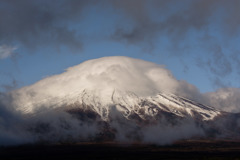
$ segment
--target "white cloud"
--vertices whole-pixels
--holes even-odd
[[[68,68],[65,73],[45,78],[34,84],[12,92],[14,98],[13,104],[19,107],[19,110],[27,110],[30,112],[41,109],[36,107],[48,106],[52,106],[56,107],[56,102],[60,102],[63,98],[70,97],[74,95],[78,95],[84,90],[92,91],[93,94],[99,98],[102,104],[109,104],[113,91],[117,89],[124,92],[129,91],[143,97],[155,95],[160,92],[166,92],[176,94],[211,106],[223,111],[236,112],[240,111],[239,102],[240,104],[240,93],[239,89],[222,89],[215,92],[207,93],[202,93],[193,85],[185,81],[176,79],[169,70],[160,65],[145,61],[126,57],[106,57],[87,61],[81,64]]]
[[[140,96],[151,96],[157,94],[155,93],[163,92],[180,94],[186,96],[191,95],[196,95],[198,92],[197,88],[183,81],[177,80],[171,73],[171,72],[162,66],[150,62],[126,57],[109,57],[91,60],[90,60],[76,66],[67,69],[64,73],[46,78],[30,86],[28,86],[13,92],[15,99],[15,104],[20,107],[20,111],[27,109],[32,112],[32,108],[28,106],[34,106],[36,109],[36,103],[39,103],[39,106],[51,106],[58,101],[65,97],[68,97],[74,93],[80,93],[84,90],[94,90],[94,94],[98,94],[99,98],[104,101],[103,104],[108,103],[107,100],[111,101],[111,95],[115,89],[125,92],[132,92]]]
[[[105,104],[112,101],[112,95],[114,90],[128,91],[133,92],[139,96],[149,96],[154,95],[159,92],[169,92],[192,99],[204,104],[208,104],[221,110],[230,111],[240,111],[238,107],[240,103],[240,89],[232,88],[221,89],[215,92],[201,94],[198,89],[194,86],[185,81],[178,80],[163,66],[141,60],[125,57],[106,57],[87,61],[83,63],[69,68],[64,73],[45,78],[30,86],[23,87],[8,94],[0,95],[0,134],[0,145],[6,145],[41,140],[48,140],[53,141],[64,140],[69,138],[76,140],[97,134],[99,130],[97,123],[81,121],[75,117],[59,110],[50,110],[58,104],[59,108],[64,99],[71,97],[69,101],[73,103],[81,98],[81,93],[85,90],[91,91],[89,96],[97,96],[92,99],[87,96],[94,104]],[[114,120],[109,124],[117,131],[115,140],[126,141],[132,140],[128,135],[135,135],[133,139],[139,136],[146,142],[161,144],[168,144],[178,139],[187,138],[204,134],[201,129],[196,126],[194,122],[186,120],[179,123],[178,126],[173,126],[162,120],[158,124],[145,127],[139,130],[138,125],[133,121],[129,121],[123,118],[123,115],[116,112],[113,106],[110,111],[109,116]],[[26,119],[25,115],[20,112],[16,112],[16,108],[21,111],[38,112],[40,114],[35,114]],[[47,132],[34,132],[40,128],[47,128]],[[26,125],[33,131],[26,130]],[[19,128],[21,132],[19,135]]]
[[[206,96],[208,100],[209,105],[210,105],[224,111],[231,112],[240,112],[240,89],[238,88],[222,88],[214,92],[210,92],[205,94],[204,96]]]
[[[0,48],[0,59],[4,59],[9,57],[13,55],[15,50],[18,48],[16,47],[5,45],[1,45]]]

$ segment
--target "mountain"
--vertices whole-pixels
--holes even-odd
[[[207,106],[201,104],[182,97],[171,94],[159,93],[154,96],[144,97],[138,97],[135,93],[131,92],[122,92],[118,90],[113,90],[111,95],[103,97],[95,90],[87,91],[89,90],[85,90],[73,99],[69,98],[65,99],[65,102],[62,101],[63,108],[66,110],[73,110],[78,109],[89,110],[96,113],[102,119],[107,121],[112,107],[116,107],[116,110],[121,113],[124,117],[128,119],[133,115],[137,115],[140,119],[145,120],[150,117],[155,118],[163,114],[167,114],[178,117],[190,117],[194,119],[198,119],[203,121],[207,121],[212,120],[223,113],[211,107]]]
[[[81,140],[86,139],[111,140],[115,139],[122,140],[135,140],[147,142],[165,144],[175,140],[193,137],[239,137],[239,115],[221,111],[212,107],[199,103],[190,99],[200,95],[194,86],[183,81],[178,80],[163,66],[141,60],[125,57],[106,57],[98,59],[87,61],[76,66],[69,68],[63,73],[45,78],[34,84],[12,92],[11,96],[13,100],[11,105],[19,112],[30,119],[27,128],[32,133],[40,139],[49,140],[49,136],[53,139],[58,137],[56,141],[60,139],[75,139],[80,137]]]

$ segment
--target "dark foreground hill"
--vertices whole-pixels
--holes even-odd
[[[240,141],[231,141],[223,140],[219,141],[214,140],[186,140],[177,142],[171,145],[164,146],[160,146],[144,144],[120,144],[111,142],[107,143],[90,143],[68,144],[40,145],[30,145],[10,147],[0,147],[0,160],[7,159],[21,160],[36,159],[55,159],[59,160],[64,159],[102,159],[106,160],[113,159],[117,160],[126,159],[139,159],[143,160],[156,159],[221,159],[233,159],[235,160],[240,159]]]

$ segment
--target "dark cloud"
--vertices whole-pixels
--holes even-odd
[[[207,61],[209,68],[210,66],[210,70],[217,75],[222,76],[222,77],[226,76],[230,73],[232,72],[232,68],[231,63],[230,63],[228,58],[225,55],[222,50],[220,46],[218,46],[213,49],[212,61],[211,59]]]
[[[212,85],[217,88],[221,88],[222,87],[224,88],[233,86],[232,81],[228,78],[231,77],[239,78],[240,76],[240,75],[238,71],[239,63],[238,65],[239,60],[238,56],[238,52],[230,50],[223,49],[225,48],[221,46],[216,44],[212,44],[208,49],[208,51],[207,56],[202,57],[197,59],[196,61],[198,66],[199,67],[205,70],[209,77],[208,78],[212,81]]]
[[[240,18],[237,16],[240,8],[239,1],[235,0],[228,1],[218,0],[212,0],[206,1],[202,0],[190,1],[189,0],[181,1],[172,0],[168,1],[155,1],[157,0],[147,1],[143,0],[123,1],[118,0],[111,2],[113,6],[122,11],[126,16],[126,18],[129,18],[135,22],[135,24],[132,29],[124,31],[117,28],[115,35],[113,36],[121,37],[132,42],[145,40],[148,41],[143,37],[154,36],[162,36],[158,33],[164,34],[165,33],[173,38],[171,40],[179,40],[183,41],[187,33],[193,31],[205,32],[208,33],[211,26],[209,26],[215,23],[218,26],[213,26],[223,31],[224,36],[229,36],[234,34],[228,34],[232,31],[235,35],[239,34]],[[155,15],[151,14],[153,9]],[[132,40],[134,36],[135,41]]]
[[[42,45],[59,47],[63,46],[71,48],[81,48],[82,44],[81,39],[75,30],[69,28],[69,23],[77,23],[81,20],[82,8],[87,5],[95,1],[76,1],[72,0],[68,1],[64,0],[55,1],[39,0],[35,1],[27,0],[20,1],[16,0],[2,0],[0,3],[0,23],[1,21],[0,30],[0,43],[4,44],[8,44],[19,43],[23,45],[27,48],[37,47]]]
[[[174,0],[166,1],[158,0],[146,1],[142,0],[124,1],[118,1],[111,2],[113,6],[125,14],[126,19],[130,19],[134,22],[131,26],[127,28],[120,26],[117,27],[115,33],[111,36],[114,40],[140,46],[144,48],[148,47],[153,48],[157,46],[161,48],[167,48],[168,52],[175,56],[180,57],[187,54],[190,56],[195,57],[196,63],[199,63],[199,59],[202,59],[202,54],[195,53],[196,47],[200,52],[204,52],[204,63],[200,63],[206,67],[198,66],[209,72],[214,83],[215,79],[220,79],[219,83],[226,84],[224,77],[225,78],[231,74],[233,70],[237,70],[237,68],[231,64],[231,60],[237,63],[236,59],[231,59],[228,55],[232,53],[223,53],[225,52],[223,48],[230,50],[238,47],[233,42],[238,38],[240,29],[240,20],[239,15],[240,9],[239,0],[233,0],[228,1],[220,0],[209,0],[207,1],[203,0],[189,1],[191,0],[179,1]],[[156,40],[164,37],[169,46],[166,46],[166,43],[160,44],[162,43],[156,44]]]
[[[233,52],[229,57],[229,59],[234,63],[232,64],[234,68],[240,68],[240,51],[233,51]],[[238,69],[236,70],[239,75],[240,75],[240,70]]]
[[[209,48],[209,54],[207,58],[204,57],[204,59],[198,59],[198,66],[210,73],[210,78],[212,81],[214,86],[217,87],[225,87],[231,85],[231,83],[224,79],[231,75],[234,69],[236,69],[233,63],[231,63],[238,60],[232,60],[230,55],[229,57],[228,54],[224,53],[222,47],[218,45],[211,45],[213,46]]]
[[[182,1],[172,0],[167,1],[163,0],[116,0],[112,1],[108,0],[103,1],[89,0],[84,0],[80,1],[74,0],[53,0],[55,1],[39,0],[34,1],[28,0],[0,0],[0,46],[6,45],[13,46],[18,43],[29,49],[40,47],[53,47],[60,50],[66,48],[71,50],[71,52],[75,52],[83,47],[84,39],[80,36],[84,31],[71,26],[82,23],[82,18],[88,14],[87,7],[94,5],[102,10],[110,7],[109,14],[118,14],[123,16],[116,25],[110,38],[112,40],[127,44],[133,44],[138,46],[148,52],[153,51],[156,46],[162,50],[167,49],[172,55],[180,57],[184,54],[193,54],[194,48],[201,48],[201,51],[209,54],[205,63],[208,67],[208,71],[217,76],[221,75],[226,76],[234,69],[229,59],[224,52],[222,48],[227,47],[231,49],[237,47],[230,43],[239,36],[240,24],[239,14],[240,10],[239,0],[232,0],[228,1],[222,0],[197,0],[193,1],[187,0]],[[216,57],[221,57],[220,61],[216,63]],[[201,55],[194,55],[198,61]],[[222,47],[217,47],[213,49],[216,44]],[[161,44],[160,39],[166,42]],[[99,25],[106,25],[104,22]],[[3,54],[0,53],[0,59]]]

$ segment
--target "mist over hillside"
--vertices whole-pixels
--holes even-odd
[[[86,141],[104,141],[152,143],[162,145],[171,143],[177,140],[196,138],[239,138],[239,114],[235,113],[226,112],[223,105],[234,108],[237,104],[237,99],[231,98],[234,94],[229,93],[240,92],[236,89],[223,89],[216,92],[208,93],[202,93],[193,85],[183,80],[178,80],[172,75],[170,71],[163,66],[142,60],[125,57],[106,57],[97,59],[91,60],[69,68],[63,73],[45,78],[32,85],[28,86],[6,93],[0,95],[0,145],[12,145],[28,143],[36,143],[43,142],[47,143],[70,142],[74,143]]]

